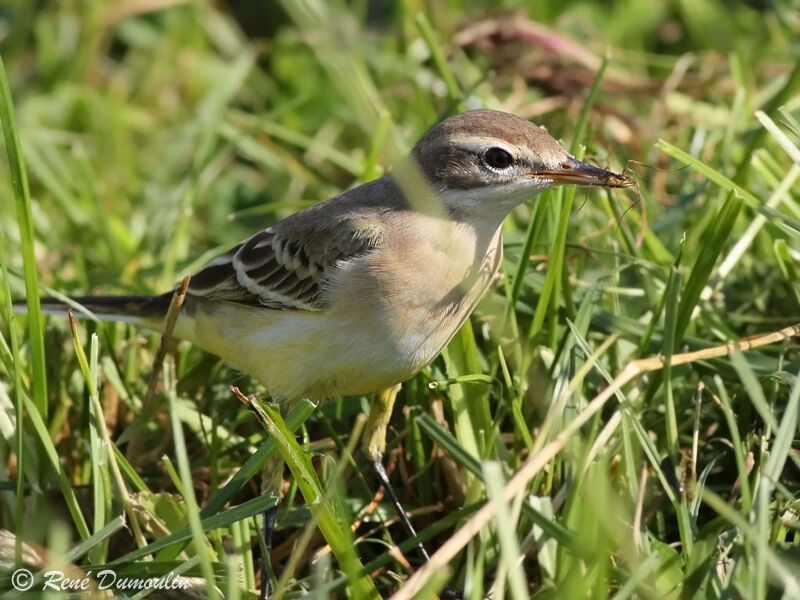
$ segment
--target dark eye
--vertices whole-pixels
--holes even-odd
[[[513,158],[510,153],[503,149],[498,147],[492,147],[487,150],[484,156],[484,160],[489,167],[496,169],[505,169],[512,165],[513,161]]]

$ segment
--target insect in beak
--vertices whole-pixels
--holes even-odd
[[[578,160],[573,157],[568,157],[558,168],[528,173],[529,178],[548,179],[558,184],[573,184],[587,186],[597,186],[619,188],[630,187],[634,185],[634,180],[626,175],[614,173]]]

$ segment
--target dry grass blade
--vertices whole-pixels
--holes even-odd
[[[190,277],[186,276],[182,281],[180,286],[175,290],[170,303],[165,320],[164,331],[154,360],[146,394],[143,405],[143,414],[152,409],[152,403],[158,379],[158,375],[161,371],[161,366],[165,357],[181,308],[184,302],[190,281]]]
[[[181,284],[174,292],[165,318],[164,331],[154,358],[148,383],[139,419],[146,419],[153,413],[155,392],[164,359],[166,355],[179,314],[184,302],[191,278],[187,276],[182,280]],[[132,460],[140,454],[142,438],[138,433],[131,438],[126,454],[127,460]]]

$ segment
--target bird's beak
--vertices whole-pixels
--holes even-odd
[[[621,188],[634,185],[634,180],[627,176],[602,169],[580,161],[571,156],[554,169],[547,169],[530,173],[530,177],[538,179],[550,179],[556,184],[573,184],[587,186],[597,186]]]

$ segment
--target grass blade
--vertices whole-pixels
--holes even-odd
[[[19,136],[17,130],[10,88],[4,64],[0,57],[0,121],[2,125],[15,200],[18,226],[21,240],[26,290],[26,298],[28,313],[28,329],[30,338],[33,373],[33,396],[34,404],[42,418],[46,419],[48,411],[47,398],[47,383],[45,362],[43,320],[40,309],[40,302],[37,267],[34,251],[34,228],[29,189]]]
[[[326,497],[322,486],[311,464],[310,456],[301,448],[277,411],[268,405],[259,405],[257,400],[250,403],[259,421],[268,432],[295,478],[306,502],[315,518],[322,533],[349,579],[351,592],[355,598],[381,598],[371,579],[362,575],[363,567],[358,557],[345,516],[337,513],[333,503]]]
[[[210,557],[205,540],[199,507],[195,496],[193,479],[181,423],[177,413],[174,385],[169,362],[164,362],[164,378],[167,389],[167,397],[175,449],[182,486],[182,493],[186,508],[191,536],[196,554],[200,560],[201,570],[206,581],[206,591],[210,600],[215,600],[219,597]]]

